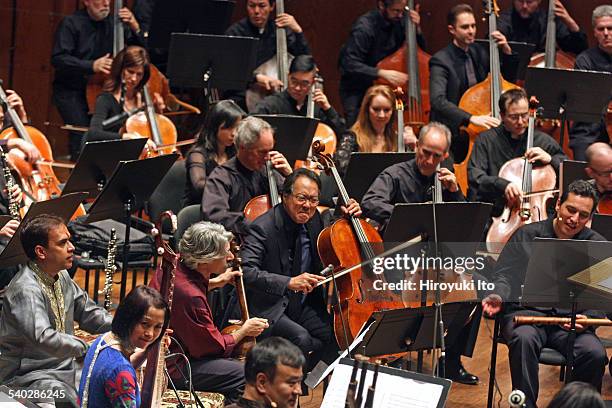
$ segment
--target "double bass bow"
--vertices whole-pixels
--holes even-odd
[[[486,241],[488,251],[492,253],[500,253],[504,245],[515,231],[524,224],[543,220],[548,218],[547,211],[547,202],[553,198],[556,181],[556,173],[550,164],[534,168],[529,159],[525,157],[511,159],[502,166],[499,173],[499,177],[521,185],[522,197],[520,203],[506,203],[502,215],[494,218],[487,234]],[[533,96],[529,102],[529,120],[526,144],[526,152],[533,147],[534,133],[538,107],[538,102]]]

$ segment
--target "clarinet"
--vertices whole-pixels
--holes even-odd
[[[9,214],[14,220],[21,221],[20,208],[20,202],[14,199],[12,195],[12,191],[15,185],[15,181],[12,174],[8,164],[7,158],[3,148],[0,146],[0,160],[2,167],[3,175],[7,191],[8,191],[8,208]]]
[[[116,230],[112,227],[109,240],[105,268],[105,280],[103,292],[104,296],[104,306],[105,310],[110,311],[111,306],[112,302],[112,297],[113,275],[116,271],[115,260],[116,248],[117,244],[116,239]]]

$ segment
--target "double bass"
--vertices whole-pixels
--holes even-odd
[[[511,159],[502,166],[499,173],[499,177],[509,181],[521,184],[522,194],[522,199],[520,203],[506,203],[502,215],[494,218],[487,234],[486,240],[487,250],[492,253],[500,253],[504,245],[516,230],[521,226],[528,223],[544,220],[548,218],[547,209],[548,202],[553,199],[556,182],[556,173],[550,164],[534,168],[532,164],[526,157]],[[533,147],[534,132],[538,106],[537,101],[533,96],[529,103],[530,112],[526,144],[526,152]]]
[[[405,124],[411,126],[418,135],[419,128],[428,122],[430,109],[429,96],[429,60],[431,56],[422,50],[417,44],[417,33],[416,26],[411,20],[408,12],[406,12],[406,42],[405,46],[401,47],[394,53],[380,61],[377,65],[377,69],[385,69],[408,73],[408,84],[402,87],[402,91],[406,96],[405,108],[403,112],[403,117]],[[408,0],[407,7],[407,11],[414,9],[414,0]],[[378,84],[393,85],[384,80],[379,79],[374,82]],[[398,127],[398,133],[402,132]]]
[[[489,44],[490,72],[485,80],[473,86],[466,91],[461,98],[459,104],[459,108],[473,115],[488,115],[500,119],[500,112],[498,104],[501,92],[519,87],[503,79],[501,72],[501,66],[498,47],[496,42],[491,38],[489,38]],[[467,166],[475,138],[482,132],[488,129],[471,124],[465,129],[469,137],[469,142],[468,151],[465,159],[460,163],[456,163],[454,167],[458,182],[463,192],[467,191],[468,183]],[[484,0],[484,6],[485,12],[488,16],[488,20],[489,34],[497,30],[497,17],[499,13],[499,9],[495,0]]]

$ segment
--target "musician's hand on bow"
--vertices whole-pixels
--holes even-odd
[[[278,79],[267,76],[263,74],[256,74],[255,78],[258,85],[267,91],[280,91],[283,87],[283,82]]]
[[[489,129],[493,127],[496,127],[500,125],[500,120],[494,117],[487,115],[472,115],[470,118],[470,123],[474,124],[474,125],[483,127],[487,129]]]
[[[245,322],[243,324],[239,331],[242,336],[242,338],[247,337],[256,337],[260,335],[265,329],[269,327],[267,320],[265,319],[255,317],[249,319]]]
[[[406,85],[408,81],[408,76],[406,73],[393,70],[379,69],[377,73],[379,78],[383,79],[390,83],[395,87],[400,87]]]
[[[414,131],[411,126],[407,125],[404,127],[403,134],[404,144],[409,150],[414,151],[416,147],[417,140],[417,136],[415,135]]]
[[[138,22],[133,13],[126,7],[124,7],[119,10],[118,14],[120,19],[123,23],[127,24],[133,32],[137,33],[140,31],[140,27]]]
[[[287,288],[295,292],[301,292],[305,294],[309,293],[315,288],[317,283],[325,279],[323,276],[317,275],[312,274],[307,272],[303,272],[303,273],[297,276],[291,278],[288,284]]]
[[[282,28],[287,27],[296,33],[301,33],[302,29],[295,19],[292,15],[286,13],[282,13],[277,17],[275,21],[277,27]]]
[[[110,53],[108,53],[103,56],[95,60],[94,60],[92,69],[94,73],[97,73],[110,74],[110,71],[113,59],[111,58]]]
[[[159,93],[155,92],[153,94],[153,102],[155,110],[156,113],[161,114],[163,113],[166,108],[166,106],[165,102],[163,98]]]
[[[274,168],[281,173],[285,177],[292,173],[292,169],[287,160],[283,154],[277,151],[270,151],[269,155],[269,159],[270,159]]]
[[[322,90],[318,89],[316,89],[313,94],[313,100],[323,111],[327,111],[331,108],[331,104],[329,102],[327,97],[323,92]]]
[[[577,323],[575,324],[576,330],[576,332],[580,333],[586,330],[587,327]],[[569,331],[571,328],[571,324],[567,323],[562,325],[562,329]],[[587,319],[587,315],[577,314],[575,319]]]
[[[491,294],[482,300],[482,306],[484,314],[491,317],[494,316],[501,311],[502,305],[502,300],[500,296],[495,294]]]
[[[545,151],[540,147],[533,147],[525,152],[525,156],[529,161],[529,162],[533,163],[538,161],[545,165],[550,163],[552,159],[551,155]]]
[[[437,176],[441,183],[444,188],[449,191],[454,193],[459,190],[459,188],[455,174],[448,169],[441,166]]]
[[[15,110],[19,117],[22,122],[27,122],[28,120],[24,105],[21,97],[13,90],[7,89],[6,92],[7,96],[7,100],[9,107]]]
[[[9,220],[0,230],[0,236],[11,239],[14,234],[19,226],[20,222],[16,220]]]
[[[208,290],[210,291],[216,288],[220,288],[228,284],[234,285],[234,279],[238,277],[242,276],[242,272],[238,270],[234,270],[230,267],[225,270],[226,271],[213,278],[210,278],[209,283]]]
[[[350,216],[359,217],[362,215],[362,211],[359,204],[356,200],[351,198],[348,202],[348,207],[346,206],[341,206],[341,210],[343,215],[346,216]]]
[[[491,33],[491,39],[492,37],[495,41],[497,45],[502,51],[504,54],[508,55],[512,54],[512,50],[506,38],[500,31],[496,30]]]
[[[12,138],[7,140],[7,146],[9,149],[16,149],[20,151],[24,154],[27,161],[33,164],[42,159],[40,152],[37,147],[31,143],[19,138]]]
[[[578,32],[580,29],[578,25],[575,21],[571,16],[560,0],[555,0],[554,8],[554,12],[555,16],[565,23],[565,24],[571,32]]]
[[[511,182],[506,187],[504,193],[507,203],[510,207],[513,203],[518,205],[522,199],[522,188],[515,183]]]

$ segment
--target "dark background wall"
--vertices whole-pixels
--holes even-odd
[[[4,80],[3,87],[16,89],[23,97],[33,125],[46,133],[58,156],[66,153],[66,134],[57,127],[62,122],[51,101],[51,85],[53,76],[50,58],[54,32],[62,17],[75,11],[80,5],[80,0],[0,0],[0,79]],[[375,7],[376,0],[285,0],[286,12],[294,15],[304,30],[325,82],[326,91],[333,105],[339,109],[337,57],[341,46],[347,38],[352,24],[358,16]],[[427,51],[431,54],[445,46],[449,40],[445,22],[447,10],[460,1],[444,0],[421,0],[422,29],[427,41]],[[579,25],[588,33],[590,44],[594,45],[590,20],[593,7],[610,2],[605,0],[564,0],[564,4]],[[238,0],[232,20],[244,17],[246,0]],[[475,8],[477,16],[482,16],[482,5],[480,0],[465,0]],[[504,9],[511,7],[511,0],[498,1],[499,8]],[[479,34],[485,32],[486,22],[478,17]],[[542,7],[546,7],[547,0],[543,0]],[[129,6],[133,1],[125,1]]]

